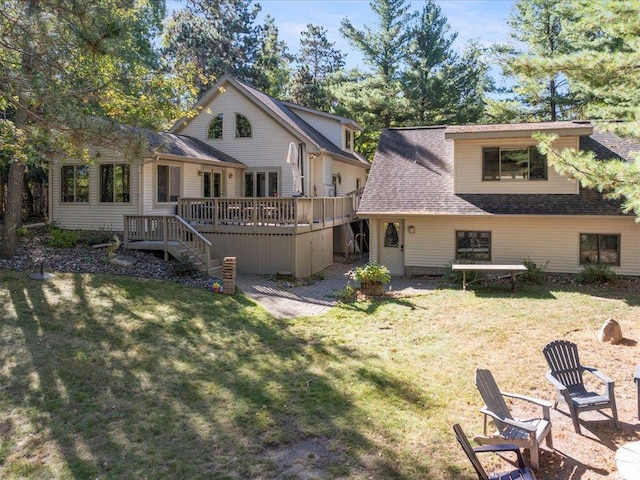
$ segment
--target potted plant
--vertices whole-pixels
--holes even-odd
[[[360,283],[361,290],[362,294],[378,296],[383,294],[384,284],[388,283],[391,279],[390,273],[387,267],[378,264],[374,262],[370,262],[363,266],[357,267],[349,272],[349,277]]]

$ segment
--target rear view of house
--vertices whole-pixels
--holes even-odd
[[[553,272],[577,273],[588,263],[608,264],[617,274],[640,275],[640,228],[633,215],[624,215],[618,202],[605,200],[599,192],[583,188],[576,182],[558,174],[537,150],[532,134],[538,132],[558,134],[555,146],[560,149],[567,147],[594,151],[600,159],[620,158],[631,160],[630,152],[640,150],[640,146],[598,129],[587,121],[505,125],[482,125],[389,129],[383,132],[360,206],[359,215],[370,219],[371,235],[370,258],[387,266],[395,275],[444,274],[455,261],[513,264],[529,259]]]
[[[275,99],[229,76],[225,76],[197,103],[198,116],[179,120],[167,133],[142,132],[145,146],[143,153],[130,160],[123,149],[90,147],[92,163],[63,158],[51,163],[50,218],[62,227],[84,229],[102,228],[123,231],[125,244],[130,248],[161,249],[175,256],[187,254],[211,272],[225,256],[236,256],[239,272],[268,273],[285,270],[299,277],[308,276],[332,264],[334,252],[353,248],[353,224],[358,225],[356,213],[370,164],[354,150],[354,136],[363,128],[349,119]]]

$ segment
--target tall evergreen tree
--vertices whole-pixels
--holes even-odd
[[[266,93],[277,98],[283,98],[286,94],[290,76],[291,64],[294,59],[292,55],[288,53],[288,49],[286,43],[279,38],[279,31],[275,24],[273,17],[267,15],[264,22],[264,25],[260,27],[259,44],[259,48],[257,53],[255,67],[258,80],[255,85]]]
[[[346,55],[335,48],[335,42],[330,42],[327,37],[327,29],[309,23],[306,30],[301,32],[300,49],[296,57],[297,66],[289,86],[289,96],[295,102],[313,108],[327,110],[331,108],[330,94],[327,88],[333,76],[343,68]]]
[[[209,88],[210,81],[227,73],[251,84],[260,84],[259,75],[255,68],[260,44],[260,28],[254,23],[261,8],[258,4],[252,6],[252,0],[188,0],[184,8],[173,13],[168,22],[163,41],[165,59],[174,68],[183,68],[189,65],[200,73],[198,85],[200,94]]]
[[[442,14],[440,7],[431,0],[427,0],[413,24],[408,27],[410,40],[404,60],[407,66],[402,78],[405,95],[410,105],[408,123],[426,125],[449,123],[472,123],[478,121],[483,112],[485,91],[491,83],[488,78],[486,64],[482,61],[480,49],[473,45],[469,45],[462,56],[456,53],[452,46],[458,34],[451,32],[447,20]]]
[[[528,63],[543,58],[550,59],[562,54],[570,53],[574,48],[566,29],[573,13],[564,0],[518,0],[508,21],[512,44],[496,46],[496,55],[505,76],[514,79],[513,97],[492,104],[492,114],[500,121],[554,121],[567,118],[575,118],[580,112],[580,100],[563,75],[558,71],[537,72],[532,75]]]
[[[16,227],[20,225],[25,167],[29,161],[39,161],[50,152],[73,153],[80,158],[84,153],[82,148],[88,141],[95,142],[108,135],[109,123],[95,121],[95,117],[108,118],[133,125],[156,126],[178,115],[171,95],[180,91],[179,79],[168,79],[157,71],[158,63],[152,37],[160,27],[159,21],[164,15],[164,2],[122,2],[115,0],[58,0],[54,2],[35,0],[0,0],[0,111],[7,113],[0,123],[0,160],[9,161],[7,202],[0,256],[11,257],[15,252]]]

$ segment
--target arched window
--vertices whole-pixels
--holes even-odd
[[[252,137],[252,133],[251,124],[249,120],[244,115],[240,114],[236,114],[236,135],[235,133],[236,138],[248,138]]]
[[[213,139],[223,139],[223,114],[219,114],[215,116],[209,125],[208,130],[208,138]]]

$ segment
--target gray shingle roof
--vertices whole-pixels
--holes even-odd
[[[383,130],[359,209],[359,215],[390,214],[454,215],[622,215],[619,202],[606,200],[596,191],[581,188],[578,195],[559,194],[453,194],[453,141],[445,139],[446,126],[393,129]],[[581,139],[581,147],[595,151],[598,157],[604,159],[612,157],[612,153],[629,160],[628,152],[640,149],[640,145],[620,139],[614,135],[595,130],[593,134]]]
[[[163,133],[149,132],[147,137],[150,148],[161,154],[167,154],[193,158],[194,159],[211,161],[224,162],[244,166],[244,164],[234,158],[202,141],[192,137],[170,133],[162,132]]]

